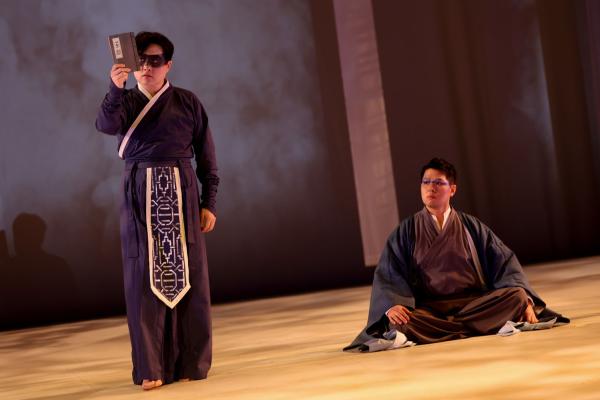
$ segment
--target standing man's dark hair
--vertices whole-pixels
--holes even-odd
[[[163,51],[163,55],[166,61],[171,61],[174,53],[174,45],[167,37],[162,34],[158,32],[144,32],[146,31],[137,33],[135,38],[136,42],[136,46],[139,54],[142,54],[151,44],[155,44],[161,47]]]
[[[441,158],[436,158],[432,159],[426,164],[421,168],[420,178],[422,179],[427,169],[434,169],[440,171],[444,173],[451,184],[457,184],[457,173],[455,167],[449,162]]]

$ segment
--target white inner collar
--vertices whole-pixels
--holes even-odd
[[[150,101],[154,96],[149,92],[138,82],[137,87]],[[169,82],[166,80],[165,79],[165,83],[161,89],[163,89],[166,85],[167,87],[169,86]]]

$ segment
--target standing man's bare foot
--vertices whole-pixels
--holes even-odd
[[[162,381],[160,380],[150,380],[144,379],[142,383],[142,389],[145,390],[151,390],[159,387],[162,386]]]

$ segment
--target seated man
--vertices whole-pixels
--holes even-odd
[[[434,158],[421,169],[421,196],[425,208],[401,222],[388,239],[375,272],[367,326],[344,351],[372,351],[365,343],[373,343],[373,339],[389,338],[389,332],[395,330],[405,335],[406,339],[417,344],[425,344],[495,333],[508,321],[538,322],[538,318],[557,317],[559,323],[570,321],[546,308],[545,304],[530,286],[514,253],[486,226],[474,217],[451,208],[450,201],[457,191],[455,168],[444,159]]]

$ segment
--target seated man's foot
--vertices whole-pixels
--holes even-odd
[[[190,378],[182,378],[177,381],[179,382],[189,382],[190,380]]]
[[[162,386],[162,381],[160,380],[150,380],[144,379],[142,383],[142,389],[145,390],[151,390],[159,387]]]

